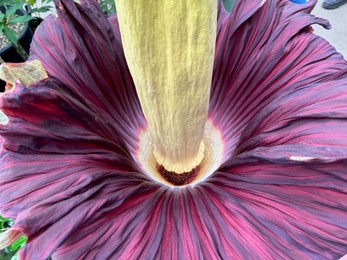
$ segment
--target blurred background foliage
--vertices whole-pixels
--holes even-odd
[[[106,17],[110,16],[112,13],[116,13],[115,1],[113,0],[99,0],[98,2]]]

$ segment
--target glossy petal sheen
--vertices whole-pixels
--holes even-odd
[[[220,6],[214,70],[209,111],[209,117],[220,130],[227,146],[225,163],[208,179],[195,187],[171,189],[156,183],[143,173],[136,157],[138,135],[146,125],[123,54],[115,17],[106,20],[94,1],[82,1],[79,5],[65,0],[58,3],[59,20],[48,18],[38,30],[33,43],[31,58],[41,61],[49,77],[26,87],[16,83],[12,90],[0,96],[0,107],[8,115],[9,123],[0,127],[1,162],[0,169],[0,198],[1,212],[4,216],[16,218],[15,229],[28,235],[28,244],[19,254],[25,259],[46,259],[49,255],[56,259],[151,259],[155,258],[190,259],[283,259],[337,259],[347,253],[347,97],[347,64],[326,41],[312,34],[311,24],[318,23],[328,27],[328,22],[309,15],[314,2],[299,6],[286,0],[265,1],[238,1],[230,16]]]

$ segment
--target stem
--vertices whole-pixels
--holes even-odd
[[[24,61],[26,61],[28,59],[28,55],[27,53],[18,41],[15,34],[14,33],[10,28],[6,27],[5,27],[3,32],[7,38]],[[6,29],[8,30],[5,30]]]
[[[17,52],[21,57],[25,62],[29,57],[27,53],[18,41],[17,43],[11,42],[13,45],[13,46]]]

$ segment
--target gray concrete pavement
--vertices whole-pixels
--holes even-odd
[[[327,40],[332,45],[336,48],[336,50],[342,54],[347,61],[347,4],[342,6],[337,9],[331,10],[326,10],[321,7],[323,0],[318,0],[317,4],[313,11],[313,14],[318,17],[324,18],[329,20],[333,29],[327,30],[320,26],[315,25],[314,27],[315,33],[321,36]]]

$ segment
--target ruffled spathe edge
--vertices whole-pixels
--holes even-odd
[[[108,19],[104,16],[96,1],[81,1],[81,5],[68,1],[56,1],[57,9],[59,18],[48,17],[36,32],[31,49],[30,59],[40,59],[50,77],[57,78],[65,84],[67,93],[85,105],[110,116],[119,123],[119,129],[125,140],[127,129],[145,128],[145,123],[132,78],[126,64],[121,43],[117,19],[113,15]]]
[[[236,4],[231,15],[224,18],[217,37],[217,44],[211,95],[209,117],[224,133],[224,140],[228,143],[227,152],[230,156],[237,153],[238,146],[244,143],[250,136],[246,137],[245,127],[254,125],[256,117],[260,119],[260,115],[270,115],[271,109],[275,109],[281,97],[294,92],[298,95],[305,95],[305,88],[310,93],[317,89],[316,95],[310,94],[315,100],[319,99],[319,93],[324,97],[324,91],[329,88],[338,88],[341,95],[345,95],[343,88],[346,83],[347,63],[340,54],[336,53],[335,49],[323,39],[313,34],[310,25],[317,23],[329,28],[329,23],[325,20],[313,16],[309,14],[314,5],[314,0],[304,5],[296,5],[286,1],[266,1],[264,5],[260,6],[260,1],[255,1],[249,6],[244,0]],[[331,95],[331,101],[324,104],[326,106],[330,105],[335,96]],[[294,103],[287,100],[286,105]],[[281,119],[280,115],[274,122]],[[286,109],[282,104],[281,108]],[[300,104],[295,106],[299,108]],[[300,106],[304,107],[305,103]]]

